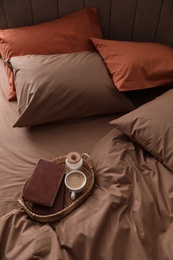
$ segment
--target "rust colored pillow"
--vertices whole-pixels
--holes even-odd
[[[14,56],[18,56],[30,54],[55,54],[75,52],[82,51],[88,51],[95,50],[94,46],[89,39],[89,37],[102,37],[97,15],[97,12],[95,8],[85,8],[63,17],[62,18],[36,25],[25,27],[16,28],[12,29],[0,30],[0,53],[4,61],[5,60]],[[9,100],[12,100],[16,98],[16,92],[13,80],[13,76],[9,67],[7,71],[10,85]]]
[[[167,85],[173,82],[173,49],[165,45],[156,43],[136,42],[119,41],[107,40],[92,38],[93,43],[105,62],[109,71],[112,76],[114,83],[119,90],[120,91],[124,91],[141,89],[145,89],[160,86]]]

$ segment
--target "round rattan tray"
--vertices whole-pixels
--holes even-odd
[[[65,191],[64,206],[63,210],[60,211],[49,215],[39,215],[33,212],[32,211],[32,203],[29,202],[23,199],[22,195],[28,181],[28,179],[25,183],[22,189],[21,196],[19,199],[19,202],[29,217],[34,220],[41,222],[41,223],[56,222],[60,221],[61,219],[74,210],[89,196],[93,189],[94,185],[94,181],[95,177],[93,168],[93,164],[91,159],[89,155],[85,153],[82,154],[83,162],[83,171],[85,174],[87,178],[87,182],[85,188],[81,193],[77,194],[77,198],[74,202],[71,198],[70,193],[66,188]],[[65,162],[66,156],[61,156],[51,160],[55,163],[58,163],[65,164]]]

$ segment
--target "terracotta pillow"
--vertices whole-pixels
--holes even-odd
[[[114,85],[105,65],[100,56],[97,52],[87,51],[89,52],[79,52],[67,54],[43,55],[27,55],[10,58],[10,61],[14,71],[17,96],[17,101],[19,114],[20,114],[14,126],[19,127],[37,125],[57,121],[81,118],[92,116],[114,113],[125,113],[130,111],[135,108],[128,99],[114,87]]]
[[[124,133],[141,146],[151,154],[159,161],[169,169],[173,172],[173,122],[172,118],[173,104],[173,88],[155,99],[147,103],[127,114],[121,117],[110,122],[113,126]]]
[[[0,30],[0,52],[3,59],[5,60],[11,57],[29,54],[48,54],[67,53],[81,51],[87,51],[95,49],[88,37],[102,37],[97,15],[97,12],[95,8],[85,8],[65,16],[59,19],[53,20],[53,21],[31,26],[4,30]],[[16,93],[12,75],[10,70],[8,68],[8,74],[10,86],[9,99],[10,100],[16,99]]]
[[[173,49],[165,45],[156,43],[133,42],[121,41],[117,41],[107,40],[92,38],[93,43],[105,62],[109,71],[112,76],[115,85],[120,91],[124,91],[151,88],[159,86],[166,85],[173,83]]]

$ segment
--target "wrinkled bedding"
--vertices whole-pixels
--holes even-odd
[[[117,130],[113,130],[92,150],[91,155],[95,163],[96,176],[98,188],[101,192],[100,197],[105,199],[102,200],[101,214],[100,219],[105,220],[104,225],[110,228],[108,233],[105,228],[103,233],[108,242],[104,239],[106,247],[101,259],[130,259],[156,259],[160,260],[165,259],[172,259],[173,254],[172,247],[172,226],[173,196],[172,185],[173,177],[172,173],[140,146],[132,141],[128,137]],[[102,152],[98,151],[104,146]],[[111,244],[111,252],[108,251]],[[104,248],[103,243],[101,248]]]
[[[52,225],[47,224],[43,225],[29,219],[22,209],[15,209],[0,218],[0,240],[1,248],[0,259],[44,259],[85,260],[94,259],[98,260],[102,259],[115,260],[123,259],[134,260],[140,259],[147,260],[158,259],[156,260],[172,259],[173,251],[172,246],[172,237],[173,233],[172,224],[173,200],[173,192],[172,188],[173,176],[171,172],[140,146],[132,141],[126,135],[113,128],[108,134],[91,149],[90,155],[94,163],[95,174],[96,180],[94,190],[88,199],[78,208],[60,221],[59,223]]]

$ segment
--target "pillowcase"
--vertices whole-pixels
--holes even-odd
[[[124,133],[128,136],[135,142],[139,144],[170,170],[173,172],[173,122],[172,118],[173,104],[173,88],[162,95],[131,112],[121,117],[110,122],[113,126]]]
[[[115,88],[111,78],[98,52],[79,52],[67,54],[47,55],[29,55],[13,57],[9,61],[14,71],[17,96],[18,110],[20,115],[13,127],[20,127],[36,125],[56,121],[79,118],[98,115],[114,113],[123,113],[128,112],[134,108],[133,104]]]
[[[92,38],[91,40],[102,57],[107,66],[112,77],[115,85],[120,91],[125,91],[141,89],[146,89],[169,84],[173,82],[173,49],[165,45],[156,43],[136,42],[117,41],[98,39]]]
[[[4,30],[0,30],[0,52],[3,59],[5,60],[11,57],[16,56],[31,54],[50,54],[67,53],[80,51],[84,51],[95,50],[95,49],[88,37],[102,37],[97,15],[97,12],[95,8],[85,8],[68,15],[62,17],[62,18],[36,25],[11,29]],[[16,97],[16,93],[12,75],[10,70],[7,71],[10,85],[9,100],[14,100]]]

